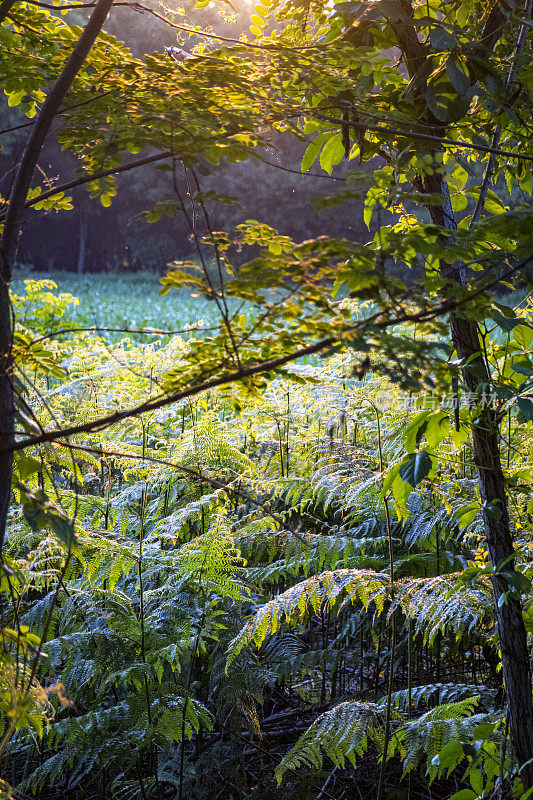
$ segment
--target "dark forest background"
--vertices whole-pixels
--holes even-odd
[[[82,187],[70,193],[74,204],[74,210],[45,213],[28,210],[17,261],[27,269],[49,272],[59,270],[85,272],[150,270],[163,271],[169,262],[195,256],[190,230],[185,219],[163,219],[156,223],[148,223],[138,215],[157,201],[173,195],[169,174],[148,165],[118,177],[119,190],[110,208],[105,208]],[[311,174],[297,175],[306,145],[288,134],[279,134],[272,150],[264,155],[271,163],[252,161],[240,164],[221,163],[218,167],[206,166],[202,189],[239,197],[239,205],[215,203],[210,204],[210,221],[213,229],[234,232],[236,225],[248,219],[259,219],[298,241],[322,234],[348,237],[362,242],[370,236],[358,208],[359,200],[351,200],[341,205],[320,210],[313,203],[313,198],[334,193],[344,184],[334,179],[343,175],[342,164],[330,177],[316,164]],[[136,13],[129,9],[115,8],[107,30],[124,40],[136,56],[178,46],[190,52],[198,42],[198,37],[186,37],[169,29],[159,20],[146,13]],[[176,20],[182,24],[197,24],[217,34],[237,38],[248,25],[251,7],[243,0],[234,5],[240,13],[222,18],[219,12],[208,8],[194,10],[194,3]],[[62,151],[52,135],[41,158],[39,181],[59,184],[71,178],[76,165],[72,156]],[[8,197],[14,166],[23,149],[27,134],[27,127],[2,134],[0,141],[0,195]],[[1,97],[0,104],[3,131],[28,122],[18,111],[8,108],[6,98]],[[69,11],[69,19],[82,23],[86,12]],[[206,232],[198,218],[198,234]],[[241,255],[237,252],[232,255],[238,263]],[[188,193],[184,175],[182,190]]]

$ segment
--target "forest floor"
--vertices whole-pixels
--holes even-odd
[[[165,390],[166,377],[179,372],[183,386],[189,378],[188,350],[193,353],[202,329],[218,326],[217,304],[178,288],[161,297],[157,274],[34,275],[13,282],[13,304],[19,325],[49,347],[31,366],[27,404],[46,431],[83,423],[68,443],[46,444],[46,470],[34,455],[18,457],[16,465],[27,499],[45,491],[53,512],[35,521],[29,501],[12,504],[7,553],[20,568],[20,621],[32,635],[46,637],[46,654],[35,673],[52,698],[42,717],[43,740],[21,733],[8,746],[10,782],[22,796],[76,800],[148,800],[163,785],[161,796],[196,800],[342,800],[382,796],[402,800],[470,800],[493,796],[502,754],[507,775],[516,769],[506,741],[498,652],[494,644],[494,612],[468,428],[462,408],[458,428],[447,408],[421,408],[384,374],[357,375],[360,354],[351,350],[295,367],[292,380],[282,374],[254,393],[240,383],[125,418],[111,426],[100,423],[118,410],[137,408]],[[512,511],[523,578],[531,576],[531,532],[515,523],[528,518],[530,492],[519,483],[531,464],[531,430],[513,416],[508,425],[508,464],[517,480]],[[435,472],[414,477],[409,493],[385,496],[385,479],[407,484],[399,470],[412,462],[405,438],[420,430]],[[512,347],[525,358],[529,343],[516,332]],[[190,338],[169,333],[196,324]],[[378,759],[385,748],[390,760],[381,773]],[[394,734],[386,747],[383,732],[388,723]],[[240,314],[241,303],[233,301],[230,312]]]

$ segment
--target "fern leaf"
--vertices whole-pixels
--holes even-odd
[[[294,770],[302,766],[321,769],[324,753],[338,767],[344,768],[346,758],[355,768],[357,755],[362,756],[368,746],[368,738],[378,733],[383,723],[385,706],[367,702],[349,701],[340,704],[320,715],[284,757],[276,769],[275,773],[279,786],[287,770]]]

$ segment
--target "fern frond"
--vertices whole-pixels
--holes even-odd
[[[416,709],[421,705],[425,705],[429,703],[444,704],[464,698],[470,698],[475,695],[490,705],[496,694],[496,690],[482,685],[446,683],[433,683],[413,687],[411,691],[411,709]],[[392,693],[391,697],[393,705],[403,710],[409,709],[409,692],[406,688]],[[385,702],[385,698],[380,702]]]
[[[389,756],[398,753],[403,760],[404,774],[415,768],[423,761],[427,761],[430,778],[434,778],[438,772],[438,767],[432,762],[445,745],[455,740],[463,744],[473,744],[475,730],[481,722],[495,721],[498,716],[493,713],[473,713],[479,702],[479,696],[473,696],[456,702],[443,704],[431,709],[416,719],[405,722],[397,731],[391,742]]]
[[[483,636],[487,636],[493,633],[493,620],[492,595],[489,583],[485,585],[480,583],[475,587],[470,587],[461,582],[461,573],[427,578],[408,579],[399,584],[396,603],[400,606],[406,617],[413,620],[417,631],[423,632],[425,641],[432,644],[438,632],[452,631],[459,633],[468,633],[475,632]]]
[[[385,709],[384,705],[354,701],[348,701],[340,704],[320,715],[287,753],[275,770],[278,786],[287,770],[294,770],[302,766],[321,769],[324,754],[338,767],[344,768],[346,758],[355,768],[357,756],[362,756],[368,747],[368,739],[378,736],[383,723]]]
[[[254,617],[231,642],[228,649],[228,667],[246,645],[252,642],[258,647],[269,637],[276,633],[282,622],[292,626],[302,622],[312,613],[317,614],[325,603],[334,611],[339,611],[348,603],[361,602],[366,608],[374,602],[378,610],[382,610],[388,593],[389,579],[386,575],[368,570],[354,570],[346,569],[322,573],[297,584],[265,604],[257,611]]]
[[[229,440],[229,436],[223,435],[221,431],[222,427],[220,420],[211,414],[206,414],[201,419],[183,438],[180,444],[178,457],[184,466],[198,467],[227,468],[239,473],[248,474],[253,474],[255,470],[255,464],[233,444]]]
[[[206,512],[218,508],[223,505],[226,499],[226,489],[218,489],[212,493],[204,494],[172,512],[169,516],[163,518],[155,525],[153,530],[146,540],[157,539],[175,541],[180,538],[184,525],[193,519],[197,520],[201,518],[202,511]]]
[[[177,552],[176,566],[188,582],[193,582],[200,586],[204,592],[213,592],[222,597],[229,598],[235,601],[241,601],[248,598],[249,591],[244,582],[244,565],[239,552],[234,545],[234,540],[226,521],[223,517],[219,517],[216,524],[206,533],[181,546]]]

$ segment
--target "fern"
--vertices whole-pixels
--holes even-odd
[[[226,498],[226,490],[220,489],[213,492],[201,495],[198,499],[191,500],[181,507],[175,509],[172,513],[160,520],[156,523],[152,532],[148,538],[148,541],[152,538],[163,540],[175,541],[183,536],[184,528],[192,520],[197,521],[202,518],[202,513],[208,513],[219,508],[224,505]]]
[[[496,694],[496,690],[480,685],[452,683],[434,683],[413,687],[410,692],[406,689],[394,692],[391,696],[392,703],[401,710],[407,710],[409,706],[409,693],[411,697],[411,708],[415,710],[421,705],[436,704],[445,704],[450,701],[465,698],[470,698],[475,695],[487,705],[491,705]],[[384,698],[381,702],[385,702]]]
[[[371,796],[376,757],[383,753],[392,614],[397,630],[388,769],[400,780],[399,761],[411,775],[413,797],[427,780],[440,777],[438,755],[449,742],[461,742],[484,768],[498,757],[501,691],[490,583],[483,576],[467,585],[460,574],[466,562],[487,563],[477,515],[459,529],[461,506],[478,500],[467,457],[458,476],[455,443],[448,439],[437,446],[438,476],[411,492],[401,519],[391,505],[386,519],[374,407],[381,389],[394,391],[384,380],[368,375],[363,383],[352,377],[357,358],[348,351],[322,365],[302,365],[299,375],[320,382],[297,385],[281,379],[243,402],[240,387],[126,421],[80,443],[124,455],[76,454],[76,467],[62,448],[47,445],[33,455],[46,461],[45,475],[29,474],[30,487],[57,485],[57,500],[75,520],[76,538],[65,570],[67,551],[48,531],[31,532],[20,508],[12,509],[7,551],[19,569],[16,612],[10,609],[4,624],[29,626],[37,642],[46,629],[45,656],[38,662],[33,711],[40,743],[21,728],[13,738],[6,755],[24,793],[103,792],[113,800],[140,800],[181,791],[192,800],[216,800],[222,795],[262,799],[276,796],[270,760],[282,741],[289,749],[275,773],[291,797],[306,799],[323,791],[322,768],[336,768],[325,792],[339,797],[345,788],[340,770],[368,760],[369,768],[358,772],[362,794]],[[143,398],[150,389],[144,359],[155,376],[181,367],[185,341],[154,348],[122,343],[108,346],[95,338],[93,352],[82,356],[73,342],[63,345],[77,385],[38,387],[59,420],[69,418],[77,408],[88,420],[109,407]],[[404,459],[406,429],[415,412],[402,407],[380,412],[380,445],[385,469]],[[525,572],[532,566],[527,529],[517,531]],[[529,495],[523,486],[512,512],[525,525]],[[393,549],[394,594],[389,581],[389,522]],[[1,685],[7,696],[16,696],[12,670]],[[61,680],[69,708],[48,688]],[[18,668],[14,644],[5,647],[11,668]],[[510,775],[513,763],[509,748],[503,774]],[[413,687],[405,689],[408,657]],[[457,770],[452,779],[462,788],[463,773]]]
[[[483,637],[494,634],[491,590],[489,584],[482,584],[473,589],[462,583],[460,574],[439,576],[428,579],[405,580],[399,588],[396,606],[400,606],[405,615],[414,621],[416,629],[424,634],[424,640],[432,644],[439,632],[453,631],[458,634],[475,632]]]
[[[283,621],[290,626],[303,622],[311,612],[316,614],[325,603],[333,610],[339,611],[348,602],[360,601],[367,608],[372,602],[382,611],[390,581],[386,575],[365,570],[338,570],[334,572],[326,572],[297,584],[264,605],[257,611],[254,617],[231,643],[228,652],[228,668],[246,644],[251,642],[260,647],[266,638],[276,633]]]
[[[245,474],[254,470],[253,462],[223,435],[220,430],[220,421],[210,414],[206,414],[197,425],[193,427],[190,433],[183,437],[179,450],[179,459],[184,466],[198,467],[225,468]]]
[[[344,768],[346,758],[355,768],[357,756],[362,756],[368,748],[369,739],[381,741],[383,720],[385,709],[383,705],[353,701],[346,701],[320,715],[283,758],[275,772],[279,784],[288,770],[295,770],[302,766],[320,769],[322,766],[324,753],[337,767]]]
[[[438,773],[438,766],[435,762],[438,755],[445,745],[452,742],[473,745],[476,730],[481,723],[496,721],[497,715],[493,713],[474,713],[479,701],[479,696],[474,696],[454,702],[440,705],[430,710],[413,720],[404,723],[396,732],[391,742],[389,756],[397,754],[403,759],[404,773],[414,769],[425,760],[430,778],[434,778]]]

